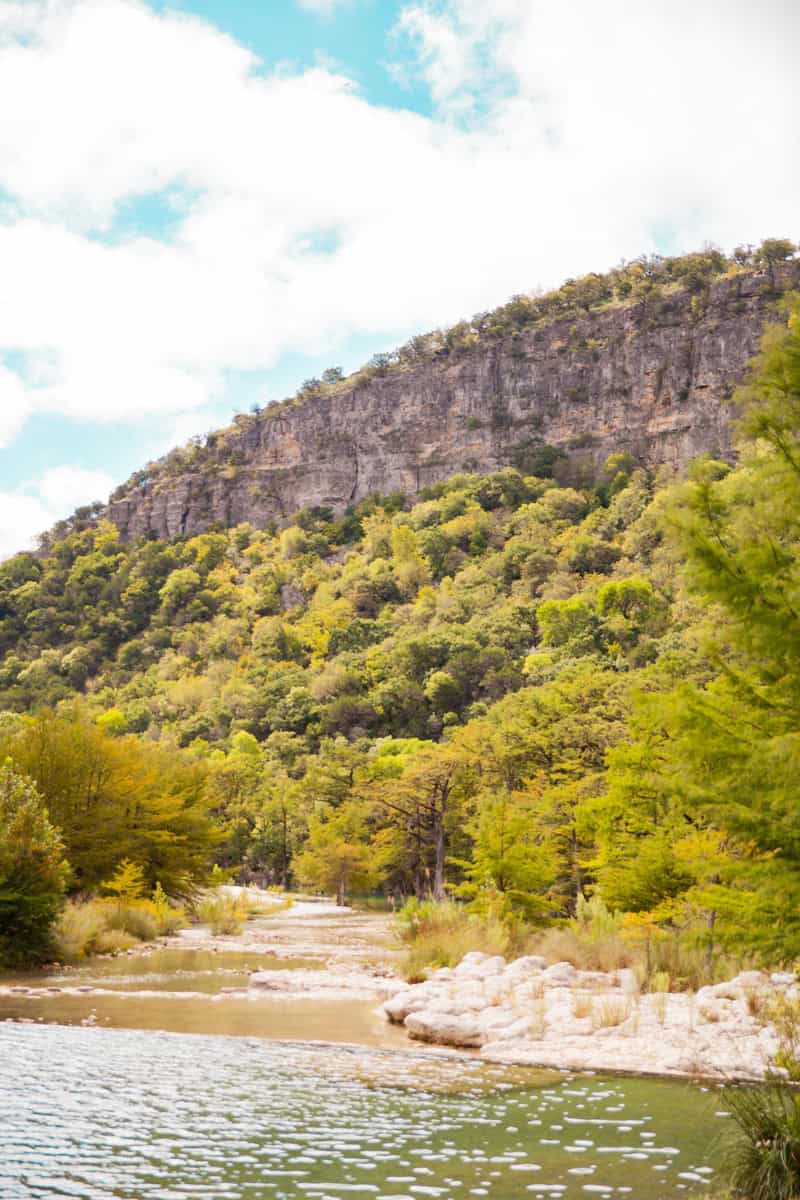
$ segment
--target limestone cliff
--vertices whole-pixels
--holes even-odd
[[[337,514],[369,494],[398,491],[411,496],[425,485],[462,471],[489,472],[510,464],[531,470],[537,447],[554,446],[589,464],[600,464],[611,452],[628,451],[642,464],[682,466],[702,452],[731,455],[731,395],[757,345],[765,320],[776,317],[776,292],[799,283],[800,262],[781,266],[774,280],[755,271],[718,279],[699,297],[678,290],[645,303],[621,304],[527,328],[411,367],[396,368],[367,380],[347,381],[294,404],[240,419],[236,426],[197,451],[194,463],[157,466],[144,478],[118,490],[106,511],[127,539],[148,536],[171,538],[246,521],[258,526],[283,522],[302,506],[325,506]]]

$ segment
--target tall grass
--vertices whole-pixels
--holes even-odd
[[[185,923],[185,915],[182,909],[173,906],[157,888],[153,900],[124,901],[119,899],[101,898],[86,901],[74,900],[68,901],[54,927],[53,935],[56,955],[63,961],[73,963],[91,955],[121,952],[175,930]]]
[[[733,1117],[736,1131],[728,1153],[727,1171],[736,1194],[751,1200],[793,1200],[800,1195],[800,1093],[783,1081],[773,1078],[763,1086],[728,1089],[725,1095],[725,1102]]]
[[[213,936],[234,935],[240,931],[248,915],[247,902],[240,896],[230,895],[217,889],[204,894],[195,905],[194,913],[199,921],[209,925]]]
[[[436,902],[410,899],[396,915],[395,925],[400,938],[408,948],[403,968],[406,978],[411,982],[422,980],[429,968],[454,966],[470,951],[479,951],[493,955],[506,955],[511,944],[511,933],[508,926],[494,914],[480,915],[469,913],[466,909],[452,901]]]
[[[579,896],[575,918],[561,926],[549,928],[530,941],[530,949],[552,961],[568,961],[581,970],[612,972],[625,968],[633,969],[642,990],[658,991],[663,989],[652,986],[652,981],[666,975],[674,991],[695,990],[715,979],[732,976],[746,964],[717,955],[713,962],[710,975],[707,953],[698,943],[692,930],[669,932],[658,929],[644,941],[630,932],[622,914],[610,911],[597,894],[587,900]]]

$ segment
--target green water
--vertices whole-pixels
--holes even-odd
[[[503,1200],[606,1197],[665,1200],[707,1190],[725,1124],[719,1093],[686,1084],[595,1077],[573,1078],[504,1071],[469,1058],[184,1034],[0,1022],[0,1196],[5,1200],[65,1197],[134,1200],[282,1200],[288,1198],[399,1200],[485,1196]]]
[[[47,986],[60,987],[90,986],[123,991],[140,990],[187,991],[217,993],[226,988],[247,987],[250,973],[256,971],[295,969],[320,969],[324,964],[322,960],[298,957],[280,957],[272,954],[173,948],[164,948],[130,956],[104,957],[93,959],[78,967],[36,972],[28,975],[0,976],[0,983],[37,987]]]

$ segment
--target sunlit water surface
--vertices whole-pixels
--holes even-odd
[[[503,1070],[466,1058],[169,1033],[0,1022],[0,1196],[5,1199],[73,1197],[89,1200],[187,1200],[191,1197],[279,1200],[286,1198],[390,1200],[487,1196],[502,1200],[525,1198],[629,1197],[633,1200],[665,1200],[707,1190],[725,1122],[719,1093],[686,1084],[594,1077],[574,1079]]]

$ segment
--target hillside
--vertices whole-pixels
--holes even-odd
[[[115,492],[104,512],[127,542],[142,536],[168,539],[248,522],[259,528],[285,524],[300,508],[326,508],[336,516],[373,494],[415,496],[425,487],[461,472],[485,474],[510,466],[534,474],[554,451],[570,455],[575,479],[590,479],[610,453],[629,452],[639,465],[683,467],[701,452],[730,456],[731,395],[756,347],[764,321],[774,316],[776,298],[800,280],[800,261],[791,259],[790,244],[774,240],[758,251],[741,250],[731,259],[713,250],[674,259],[641,259],[606,274],[572,280],[545,296],[517,296],[499,309],[414,339],[393,354],[378,355],[365,368],[345,380],[334,367],[321,380],[308,380],[295,398],[237,418],[230,429],[213,432],[139,472]]]
[[[538,475],[510,467],[487,474],[461,474],[424,487],[416,498],[371,497],[340,515],[305,508],[281,530],[242,523],[176,540],[128,542],[107,519],[55,538],[38,555],[22,554],[0,565],[0,753],[34,780],[65,839],[74,888],[96,886],[126,855],[139,861],[151,885],[178,888],[181,869],[200,879],[209,858],[268,882],[300,881],[334,891],[380,887],[395,894],[443,895],[445,884],[491,921],[551,923],[580,915],[584,897],[595,892],[625,917],[632,936],[660,940],[711,965],[724,949],[782,957],[799,951],[800,850],[796,824],[797,611],[800,310],[795,296],[770,321],[751,383],[737,396],[744,418],[738,436],[739,465],[706,458],[684,483],[669,466],[641,467],[624,451],[609,456],[590,481],[558,455],[543,456]]]

